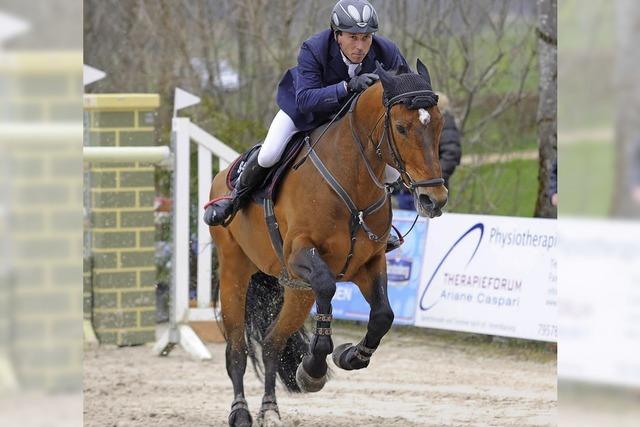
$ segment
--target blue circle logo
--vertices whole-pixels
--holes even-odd
[[[474,257],[481,243],[484,233],[484,225],[481,223],[477,223],[464,233],[451,247],[446,253],[435,269],[422,293],[419,306],[422,311],[426,311],[434,307],[440,299],[436,297],[434,302],[429,302],[424,300],[427,295],[427,292],[430,288],[435,277],[444,263],[451,253],[466,237],[471,235],[475,230],[479,231],[479,237],[473,253],[467,262],[467,266]]]

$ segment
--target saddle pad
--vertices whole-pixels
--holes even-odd
[[[268,173],[262,185],[254,189],[252,197],[255,202],[260,203],[266,198],[276,199],[278,187],[286,175],[301,149],[304,145],[304,139],[308,133],[306,132],[299,132],[292,137],[281,157],[280,162],[275,165]],[[234,162],[227,177],[227,185],[230,190],[234,188],[246,161],[252,153],[260,148],[261,144],[258,144],[253,147],[244,153],[237,159]]]

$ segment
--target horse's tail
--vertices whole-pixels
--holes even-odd
[[[284,290],[276,278],[262,273],[257,273],[252,276],[247,293],[245,316],[248,354],[259,378],[264,378],[264,370],[261,358],[256,352],[257,347],[261,347],[269,327],[277,317],[283,305],[284,297]],[[309,337],[303,326],[296,332],[290,336],[280,358],[278,374],[282,382],[289,392],[301,392],[296,382],[296,370],[303,357],[308,353]]]

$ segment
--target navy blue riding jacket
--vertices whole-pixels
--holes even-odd
[[[326,29],[310,38],[303,43],[298,57],[298,65],[288,70],[280,81],[277,94],[277,104],[293,121],[299,130],[309,130],[317,127],[330,119],[331,115],[336,113],[347,98],[348,94],[343,82],[349,80],[348,69],[344,62],[338,45],[335,40],[331,29]],[[408,66],[406,61],[395,44],[382,36],[374,35],[371,47],[364,59],[359,74],[375,72],[376,61],[380,62],[386,70],[396,69],[403,65]]]

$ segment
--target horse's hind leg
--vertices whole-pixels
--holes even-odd
[[[247,359],[247,349],[244,335],[246,295],[251,275],[255,272],[256,268],[237,245],[228,235],[227,239],[217,239],[220,271],[220,299],[223,321],[227,343],[226,350],[226,368],[233,385],[234,397],[229,418],[229,426],[248,427],[252,426],[252,420],[244,394],[243,377],[246,369]]]
[[[293,359],[302,352],[301,349],[293,349],[289,347],[297,344],[288,343],[288,339],[302,327],[314,301],[314,294],[308,291],[285,288],[283,306],[276,320],[271,326],[263,344],[263,360],[265,371],[265,390],[259,415],[259,419],[263,427],[273,427],[282,425],[280,421],[279,410],[277,405],[275,392],[277,371],[281,368],[281,378],[283,374],[281,365],[293,361],[288,359]],[[289,378],[282,378],[286,388],[292,391],[297,391],[293,377],[294,368],[290,368],[291,372],[284,373]],[[283,350],[287,350],[287,354],[283,354]],[[302,346],[301,342],[297,345]]]
[[[326,374],[328,368],[325,357],[333,351],[333,343],[331,337],[331,315],[332,309],[331,302],[336,290],[335,279],[332,272],[319,254],[318,250],[314,247],[298,245],[299,249],[293,248],[290,268],[301,278],[310,284],[315,295],[317,304],[316,327],[309,345],[310,355],[305,357],[298,367],[296,379],[301,391],[314,392],[321,390],[326,382]]]
[[[362,369],[368,366],[372,355],[379,345],[382,338],[389,330],[393,322],[394,314],[389,303],[387,289],[386,258],[382,255],[373,259],[358,273],[354,279],[371,308],[366,336],[356,345],[349,343],[338,346],[333,353],[334,363],[339,367],[346,370]]]

